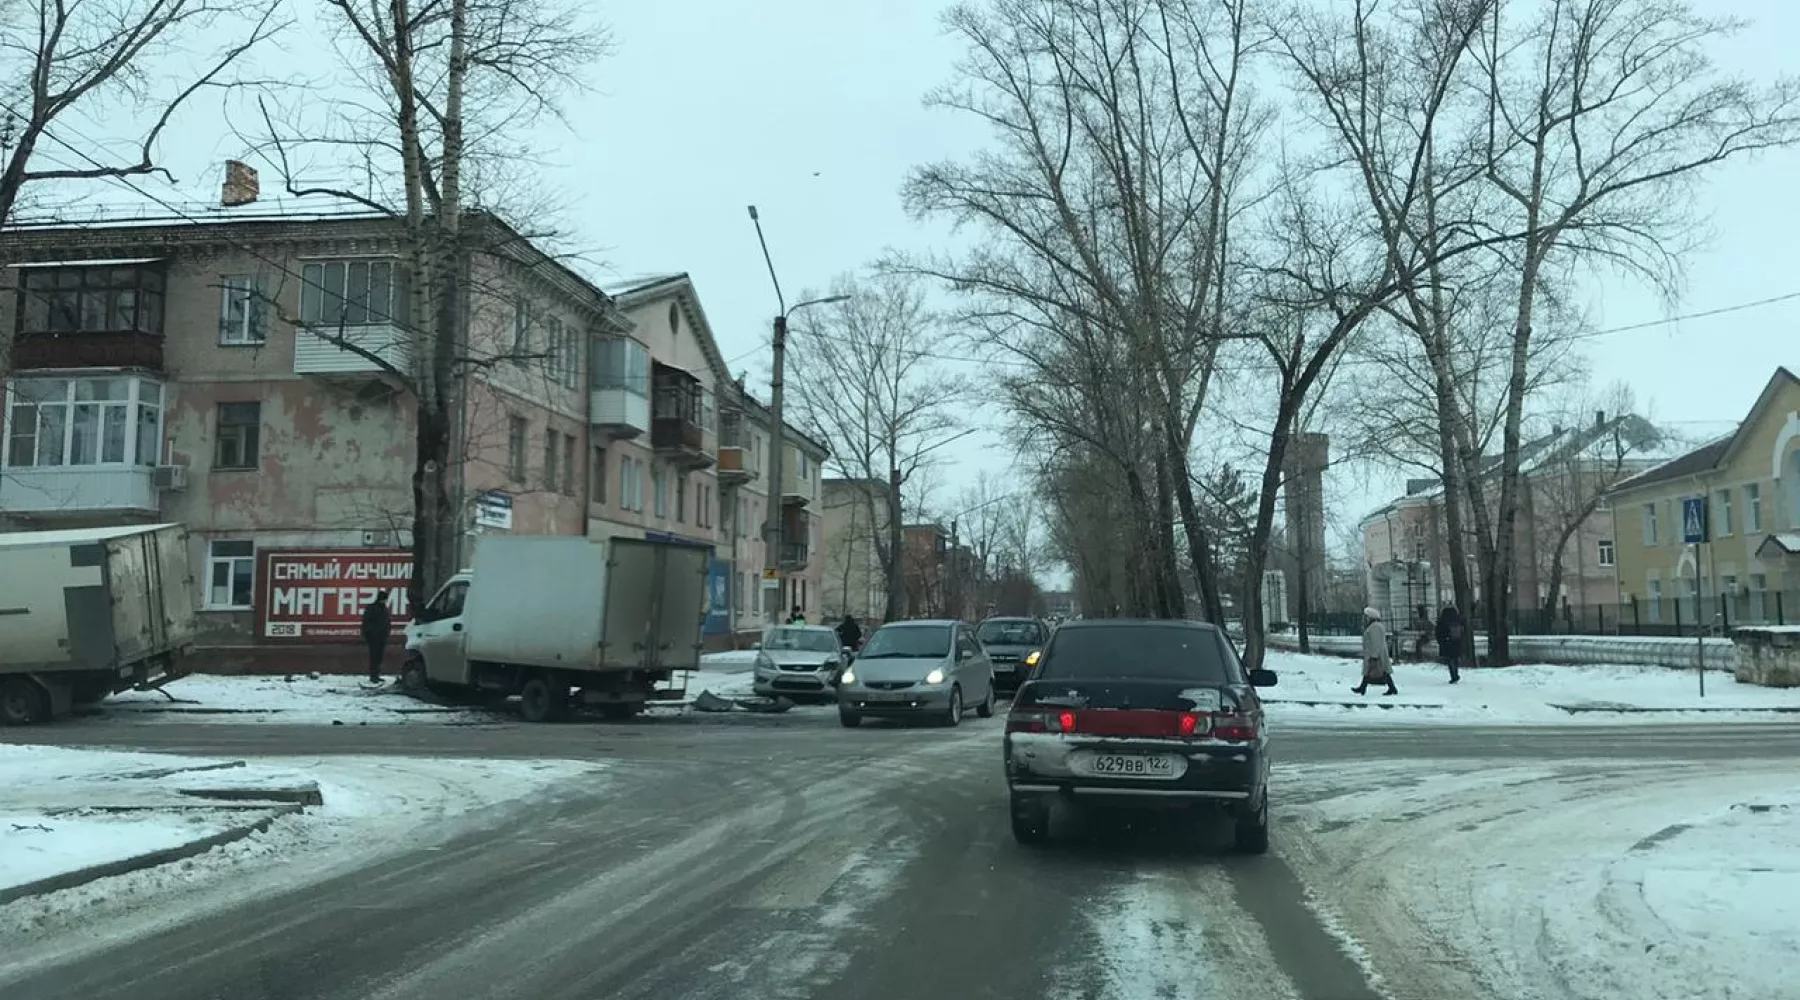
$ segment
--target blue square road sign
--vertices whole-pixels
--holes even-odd
[[[1699,544],[1707,541],[1707,506],[1705,497],[1691,497],[1683,500],[1682,508],[1683,538],[1684,544]]]

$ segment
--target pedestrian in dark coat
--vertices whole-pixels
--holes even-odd
[[[1468,646],[1467,629],[1459,611],[1453,606],[1446,606],[1440,611],[1435,628],[1435,635],[1439,653],[1447,666],[1450,674],[1450,683],[1455,684],[1460,680],[1460,668]]]
[[[846,614],[836,630],[840,644],[840,646],[855,650],[859,648],[862,638],[862,630],[852,615]]]
[[[1392,677],[1392,667],[1385,628],[1382,623],[1380,613],[1372,606],[1365,609],[1365,625],[1362,648],[1363,669],[1361,683],[1353,688],[1356,694],[1364,695],[1370,683],[1386,683],[1387,689],[1383,695],[1391,696],[1398,693]]]
[[[360,634],[367,648],[369,657],[369,681],[378,684],[382,682],[382,666],[391,629],[391,614],[389,609],[390,591],[384,591],[366,605],[361,616]]]

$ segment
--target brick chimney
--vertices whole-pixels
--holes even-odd
[[[221,206],[232,207],[248,204],[256,201],[259,195],[259,185],[257,171],[243,162],[235,160],[227,160],[225,164],[225,177],[221,192]]]
[[[1595,429],[1600,430],[1604,429],[1606,424],[1606,415],[1604,410],[1595,410]]]

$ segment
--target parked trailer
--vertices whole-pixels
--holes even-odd
[[[491,536],[480,542],[471,571],[454,576],[417,612],[408,628],[404,683],[448,696],[520,697],[523,716],[529,721],[552,721],[568,712],[572,691],[610,718],[629,718],[642,710],[654,691],[677,672],[698,669],[711,552],[706,548],[672,542],[624,538],[597,541],[574,536]]]
[[[6,533],[0,534],[0,724],[17,725],[45,721],[67,714],[74,704],[97,701],[120,690],[157,688],[182,674],[182,660],[193,648],[198,625],[186,527],[178,524]]]

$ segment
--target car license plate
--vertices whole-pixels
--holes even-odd
[[[878,690],[869,692],[867,700],[883,702],[893,702],[910,700],[910,693],[903,691],[883,691]]]
[[[1098,754],[1093,757],[1090,764],[1093,773],[1105,776],[1128,777],[1171,778],[1175,776],[1174,758],[1164,755],[1120,754]]]

